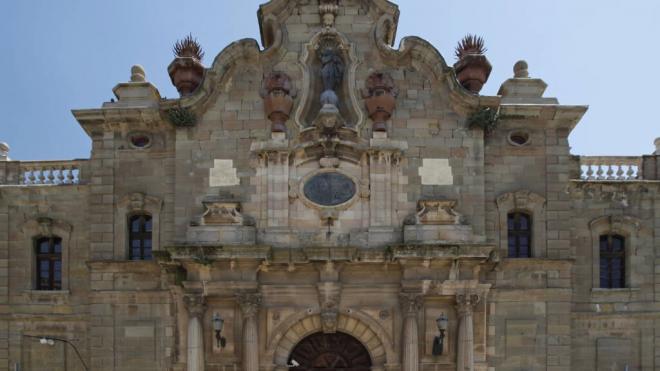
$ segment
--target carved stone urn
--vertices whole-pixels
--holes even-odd
[[[272,132],[285,132],[287,128],[285,124],[289,117],[293,106],[293,99],[291,95],[292,90],[291,83],[289,76],[281,72],[272,72],[265,76],[262,85],[261,95],[264,100],[264,106],[265,114],[272,123],[271,128]]]
[[[195,38],[189,35],[175,44],[173,49],[175,58],[168,67],[168,73],[173,84],[182,97],[192,94],[199,86],[203,79],[205,69],[201,62],[204,55],[201,47]]]
[[[365,103],[369,116],[373,122],[373,131],[386,131],[386,123],[390,118],[394,110],[396,103],[396,99],[397,93],[392,78],[388,75],[384,73],[373,73],[368,78],[366,82],[367,93],[364,95]]]
[[[177,57],[168,67],[168,71],[173,85],[174,85],[181,96],[186,96],[192,94],[199,86],[203,79],[204,73],[204,67],[198,59],[191,57]]]
[[[468,90],[474,93],[478,93],[482,88],[488,79],[492,69],[492,66],[484,54],[468,54],[458,61],[454,66],[459,83]]]
[[[484,44],[484,40],[480,37],[472,35],[468,35],[461,40],[456,48],[455,53],[458,60],[454,65],[457,79],[462,86],[473,93],[478,93],[482,88],[488,79],[492,69],[492,66],[484,54],[486,50]]]

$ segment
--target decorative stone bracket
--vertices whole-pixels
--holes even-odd
[[[454,208],[457,202],[454,200],[444,200],[426,199],[424,200],[419,200],[417,204],[417,212],[415,218],[416,224],[444,225],[447,224],[462,224],[462,215],[455,211]]]
[[[243,225],[245,221],[246,221],[241,213],[241,207],[240,202],[234,201],[210,200],[206,200],[202,202],[205,209],[204,213],[200,216],[199,225]]]

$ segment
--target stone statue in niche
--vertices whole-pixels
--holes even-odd
[[[335,106],[338,106],[338,97],[335,90],[340,86],[343,78],[344,70],[344,63],[341,57],[333,47],[324,47],[320,53],[320,58],[322,66],[321,71],[324,91],[322,93],[320,98],[322,106],[327,104]]]
[[[272,132],[285,132],[287,128],[285,124],[289,117],[293,104],[293,100],[292,96],[295,95],[292,86],[291,81],[288,75],[282,72],[271,72],[265,76],[262,84],[261,95],[264,100],[264,109],[267,117],[272,122],[271,129]]]

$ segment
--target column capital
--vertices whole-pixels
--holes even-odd
[[[404,315],[416,315],[419,310],[423,307],[424,295],[420,292],[401,292],[399,296],[400,300],[401,309]]]
[[[201,318],[206,310],[206,299],[203,295],[197,294],[188,294],[183,297],[184,303],[190,315],[194,317]]]
[[[464,314],[471,313],[476,305],[480,302],[482,298],[482,294],[475,291],[465,290],[467,291],[459,292],[456,295],[456,308],[459,316],[463,316]]]
[[[243,316],[247,318],[250,317],[256,316],[261,305],[262,301],[262,295],[259,293],[244,292],[240,292],[235,294],[237,302],[240,306]]]

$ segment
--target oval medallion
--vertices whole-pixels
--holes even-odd
[[[356,186],[352,179],[345,175],[335,172],[327,172],[315,175],[306,182],[303,189],[304,194],[306,198],[315,203],[324,206],[336,206],[344,203],[350,200],[356,194]]]

